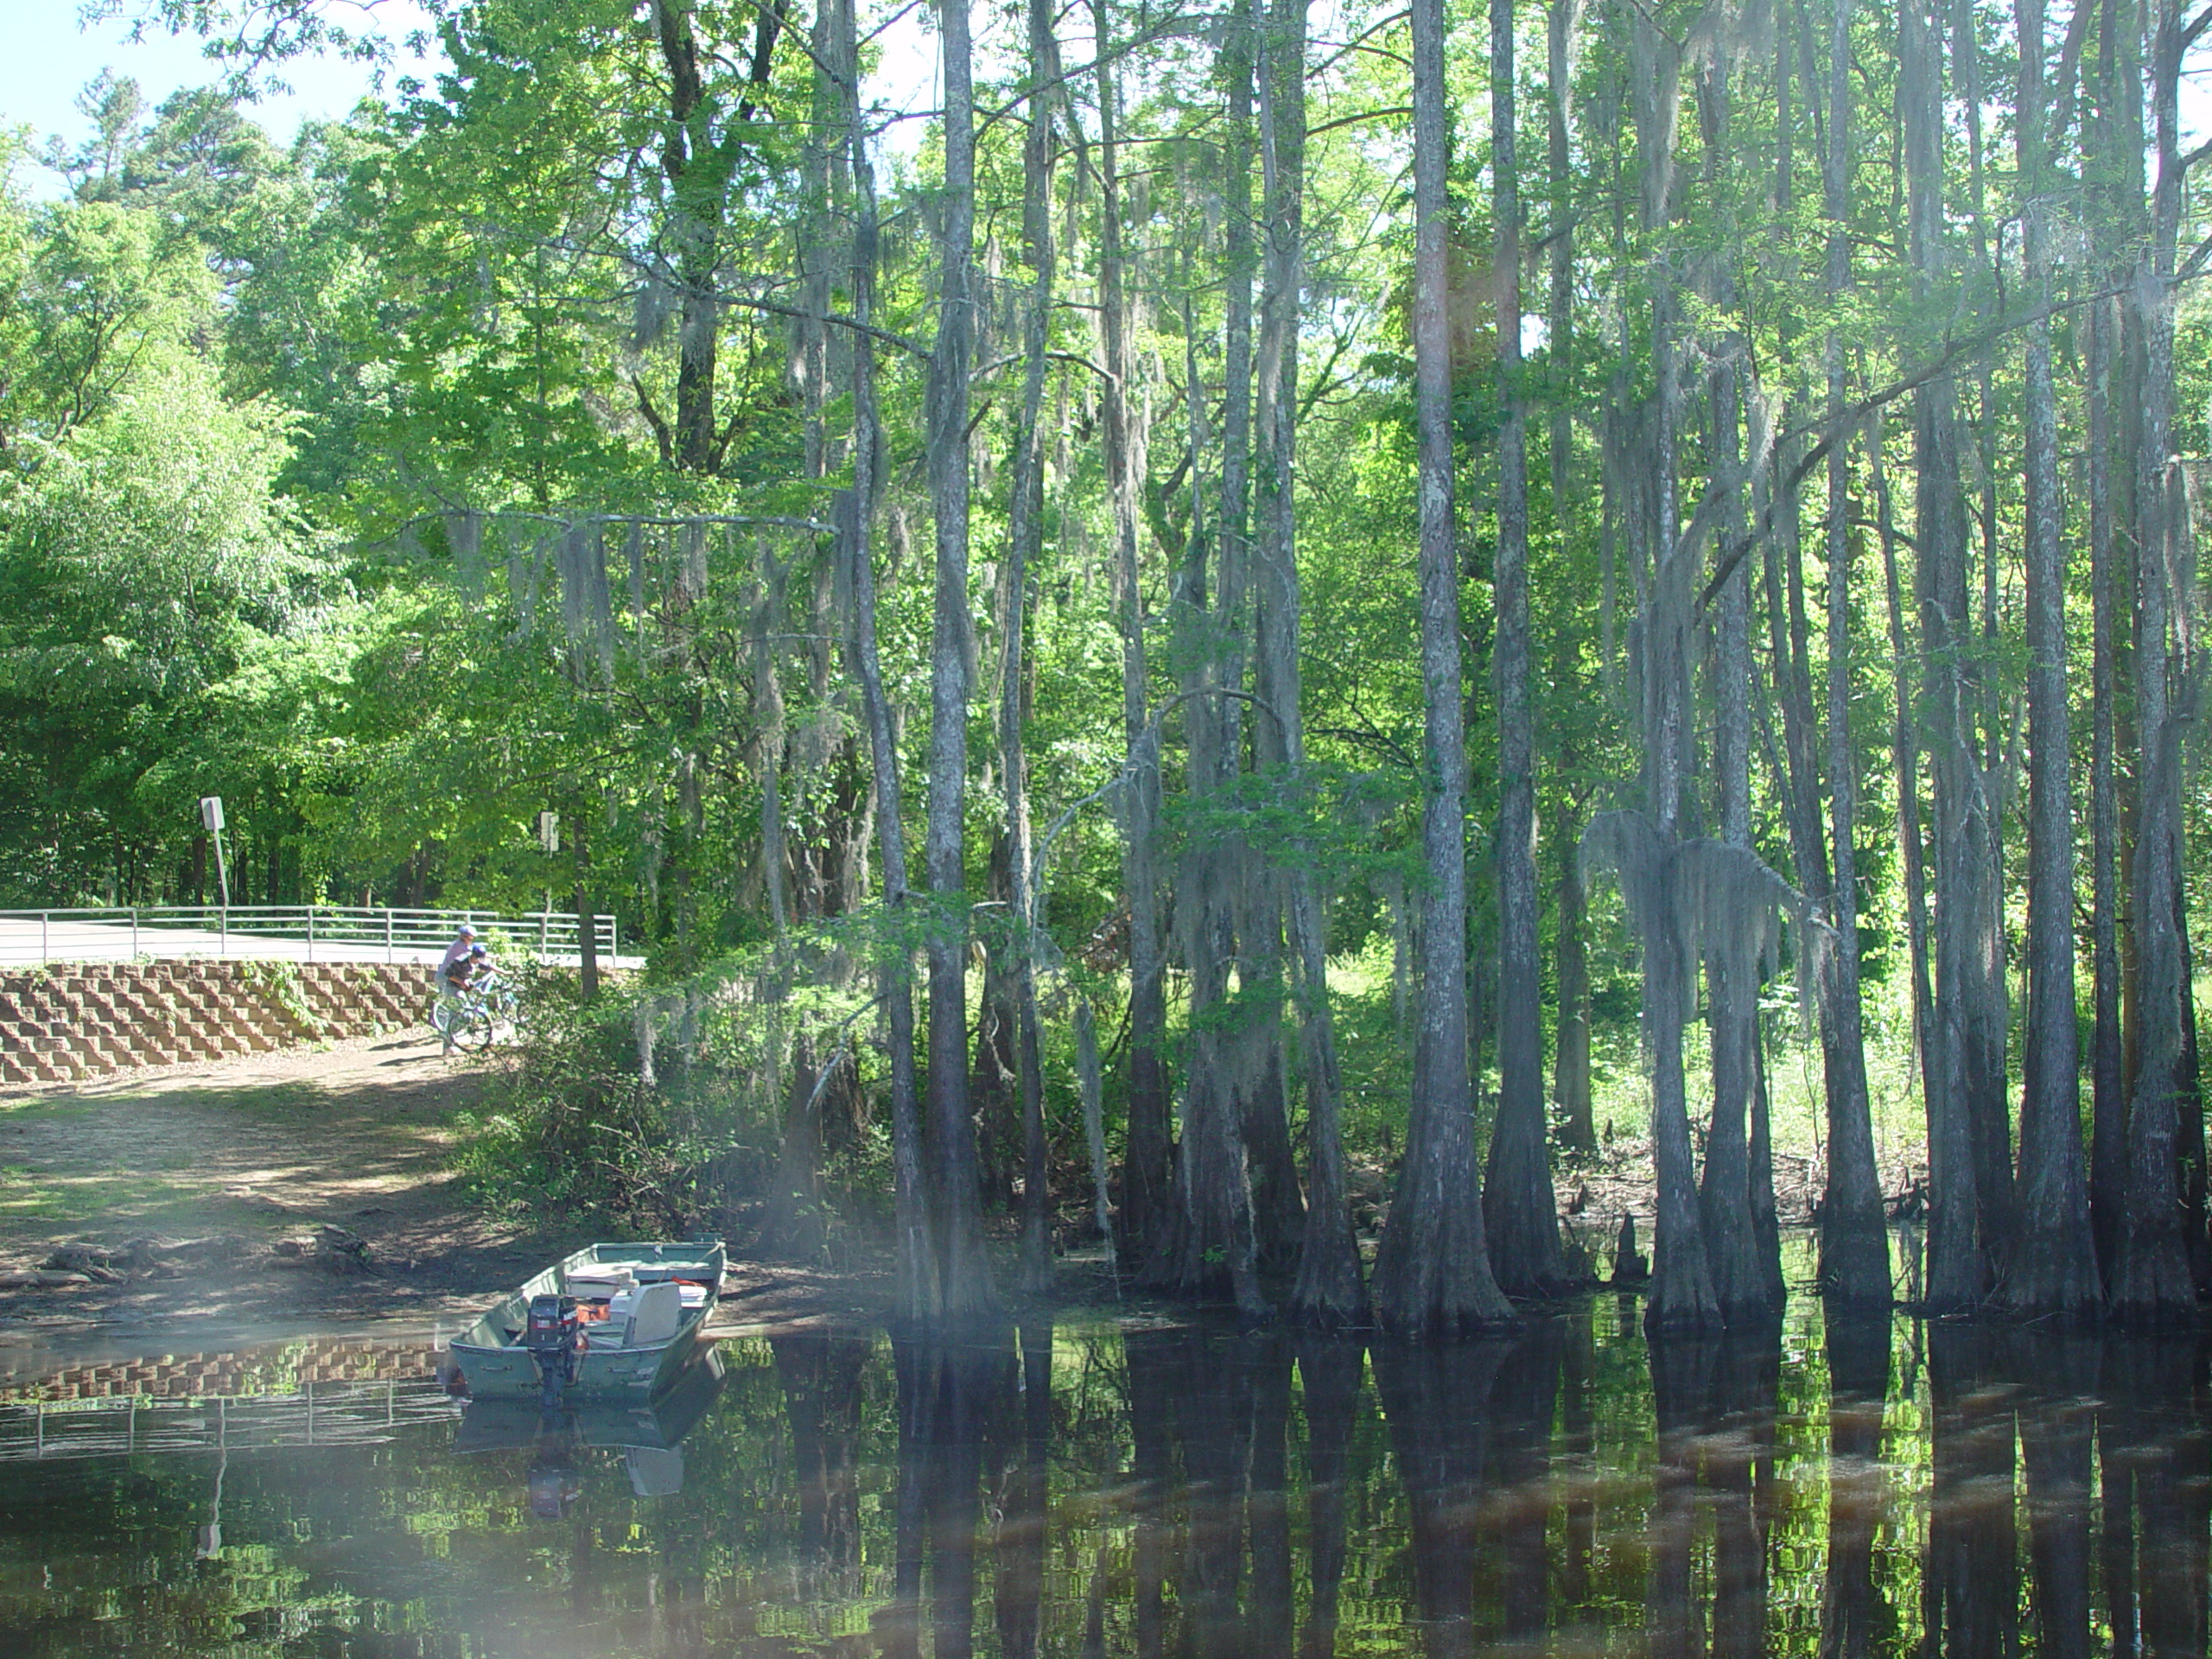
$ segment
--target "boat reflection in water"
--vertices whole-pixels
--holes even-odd
[[[1661,1656],[2204,1655],[2212,1567],[2212,1456],[2202,1344],[1891,1320],[1831,1325],[1808,1300],[1764,1337],[1649,1344],[1630,1303],[1606,1296],[1530,1322],[1510,1339],[1414,1350],[1154,1314],[995,1330],[958,1342],[826,1329],[737,1340],[649,1410],[590,1407],[542,1419],[531,1401],[454,1407],[432,1381],[306,1381],[294,1357],[255,1361],[271,1391],[255,1401],[87,1399],[87,1371],[47,1374],[0,1402],[0,1653],[236,1653],[283,1635],[286,1652],[577,1655],[1191,1656],[1191,1659],[1631,1652]],[[322,1355],[310,1375],[353,1378],[359,1367]],[[207,1531],[219,1468],[219,1535]]]
[[[685,1463],[678,1445],[701,1421],[721,1389],[727,1370],[718,1349],[709,1345],[670,1388],[649,1403],[627,1404],[610,1399],[581,1401],[551,1413],[509,1397],[471,1401],[464,1408],[453,1446],[457,1453],[533,1452],[528,1482],[531,1512],[539,1518],[559,1518],[581,1495],[582,1468],[594,1451],[619,1452],[634,1497],[670,1497],[683,1491]]]

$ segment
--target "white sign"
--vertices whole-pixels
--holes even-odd
[[[219,833],[226,827],[222,799],[216,795],[200,798],[199,808],[204,828],[211,834]]]

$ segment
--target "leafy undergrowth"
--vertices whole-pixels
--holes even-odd
[[[568,978],[550,975],[531,988],[527,1033],[499,1053],[480,1105],[461,1121],[458,1164],[478,1204],[509,1218],[593,1223],[611,1233],[666,1236],[712,1229],[741,1249],[837,1265],[872,1261],[885,1237],[891,1191],[885,1057],[862,997],[810,986],[765,1001],[760,976],[724,969],[678,986],[615,983],[588,1007]],[[1401,1156],[1412,1083],[1410,1014],[1395,983],[1386,941],[1332,963],[1332,1004],[1342,1079],[1342,1115],[1354,1226],[1371,1239],[1385,1220]],[[1632,1028],[1601,1030],[1593,1057],[1593,1149],[1576,1153],[1554,1136],[1554,1161],[1562,1213],[1600,1256],[1623,1215],[1652,1213],[1648,1078]],[[1796,1001],[1783,995],[1765,1011],[1777,1211],[1783,1224],[1809,1220],[1826,1179],[1824,1105],[1817,1048],[1800,1029]],[[1045,1071],[1056,1233],[1065,1248],[1085,1248],[1098,1238],[1070,1027],[1063,1005],[1046,1010]],[[1877,994],[1869,1005],[1869,1066],[1882,1185],[1893,1199],[1909,1192],[1925,1166],[1906,1022]],[[976,1107],[988,1224],[1007,1234],[1020,1202],[1019,1120],[979,1092]],[[1099,1003],[1109,1146],[1118,1147],[1126,1129],[1121,1058],[1126,980],[1104,974],[1080,987]],[[1694,1138],[1701,1147],[1710,1113],[1710,1084],[1694,1040],[1688,1080]],[[1285,1084],[1302,1160],[1306,1090],[1294,1041]],[[804,1110],[816,1126],[815,1157],[786,1160],[785,1126]],[[1486,1134],[1497,1087],[1494,1065],[1484,1073],[1478,1126]],[[818,1090],[817,1062],[833,1056],[842,1066]],[[1179,1040],[1170,1061],[1179,1072],[1185,1053]]]

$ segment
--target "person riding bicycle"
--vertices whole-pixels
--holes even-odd
[[[459,1002],[475,972],[477,959],[486,956],[485,947],[476,941],[476,931],[472,924],[463,923],[447,948],[439,966],[437,985],[440,998],[450,1005]],[[442,1021],[443,1041],[442,1053],[449,1054],[454,1051],[453,1021],[450,1017]]]
[[[472,924],[464,922],[445,950],[439,966],[439,976],[442,982],[451,980],[458,968],[463,969],[473,951],[480,951],[482,947],[477,943],[476,931]]]
[[[452,972],[441,976],[436,1018],[448,1054],[457,1049],[472,1051],[489,1043],[498,1029],[515,1030],[518,1016],[517,994],[498,970],[486,946],[478,942],[455,964]]]

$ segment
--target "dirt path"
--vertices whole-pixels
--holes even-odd
[[[590,1230],[531,1217],[497,1218],[471,1201],[453,1166],[458,1128],[480,1096],[485,1075],[479,1062],[442,1058],[436,1037],[427,1031],[115,1077],[93,1084],[0,1092],[0,1271],[36,1268],[63,1245],[225,1239],[230,1262],[201,1261],[175,1272],[126,1275],[123,1281],[0,1291],[0,1338],[79,1331],[240,1338],[299,1329],[450,1325],[556,1255],[589,1240]],[[840,1313],[849,1298],[804,1275],[734,1265],[724,1324]],[[379,1272],[353,1276],[279,1264],[270,1249],[327,1224],[364,1237]]]

